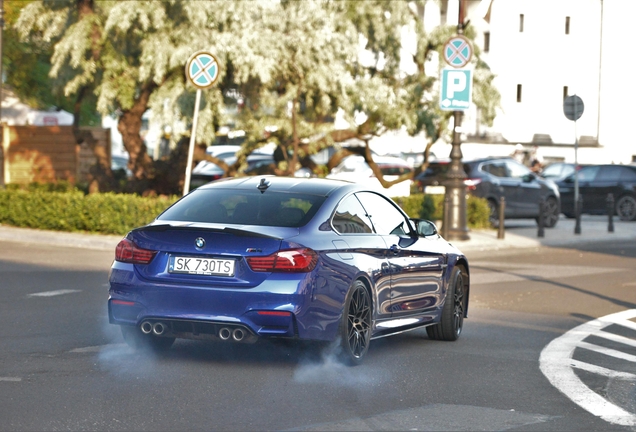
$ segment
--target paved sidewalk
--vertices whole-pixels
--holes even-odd
[[[610,242],[620,240],[636,240],[636,222],[625,222],[614,219],[614,233],[608,233],[608,221],[607,216],[595,216],[583,215],[581,225],[581,234],[574,234],[575,220],[562,217],[554,228],[544,230],[544,237],[539,239],[537,223],[532,219],[514,220],[506,221],[504,239],[497,239],[497,230],[469,230],[470,239],[466,241],[457,241],[451,242],[464,252],[493,251],[528,248],[570,246],[587,243]],[[21,228],[17,228],[4,225],[0,225],[0,241],[44,244],[113,251],[123,236],[60,232]]]

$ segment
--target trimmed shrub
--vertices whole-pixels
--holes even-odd
[[[0,192],[0,223],[20,227],[62,231],[83,231],[107,234],[125,234],[132,228],[149,223],[160,213],[178,198],[148,198],[132,195],[110,193],[86,195],[79,191],[61,192],[48,192],[37,187],[34,191],[9,189]]]
[[[440,194],[411,194],[411,196],[395,198],[396,203],[411,217],[437,221],[443,220],[444,204],[444,195]],[[469,195],[467,197],[467,224],[469,228],[477,229],[482,228],[489,228],[489,210],[487,200]]]
[[[57,185],[31,185],[26,188],[9,187],[0,191],[0,223],[20,227],[62,231],[82,231],[95,233],[124,235],[133,228],[147,224],[179,198],[175,197],[141,197],[137,195],[108,193],[87,195],[69,185],[59,184]],[[438,221],[443,219],[444,195],[413,194],[408,197],[402,197],[394,199],[410,217]],[[467,222],[469,228],[489,228],[489,208],[486,200],[469,195],[467,201]]]

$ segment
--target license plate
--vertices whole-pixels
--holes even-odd
[[[426,186],[424,190],[425,193],[428,194],[445,194],[445,186]]]
[[[168,271],[170,273],[205,275],[233,276],[234,274],[235,260],[231,259],[208,258],[175,256],[170,256]]]

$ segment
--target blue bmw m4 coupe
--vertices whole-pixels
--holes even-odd
[[[362,185],[335,180],[274,177],[267,176],[219,180],[198,188],[182,198],[147,225],[133,230],[118,244],[109,279],[110,285],[108,307],[110,324],[120,325],[124,339],[132,348],[169,349],[176,338],[205,339],[245,343],[264,338],[281,338],[337,342],[343,361],[353,365],[359,364],[368,352],[370,340],[425,326],[429,338],[450,341],[458,340],[467,314],[469,291],[469,268],[466,256],[439,235],[434,224],[426,220],[411,219],[389,198]]]

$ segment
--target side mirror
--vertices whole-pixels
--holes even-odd
[[[523,182],[527,183],[532,182],[532,181],[537,179],[537,178],[536,174],[532,173],[527,173],[529,174],[524,175],[522,179],[523,179]]]
[[[420,219],[411,219],[415,225],[417,233],[419,237],[425,237],[434,235],[439,234],[436,225],[432,222],[428,220]]]

